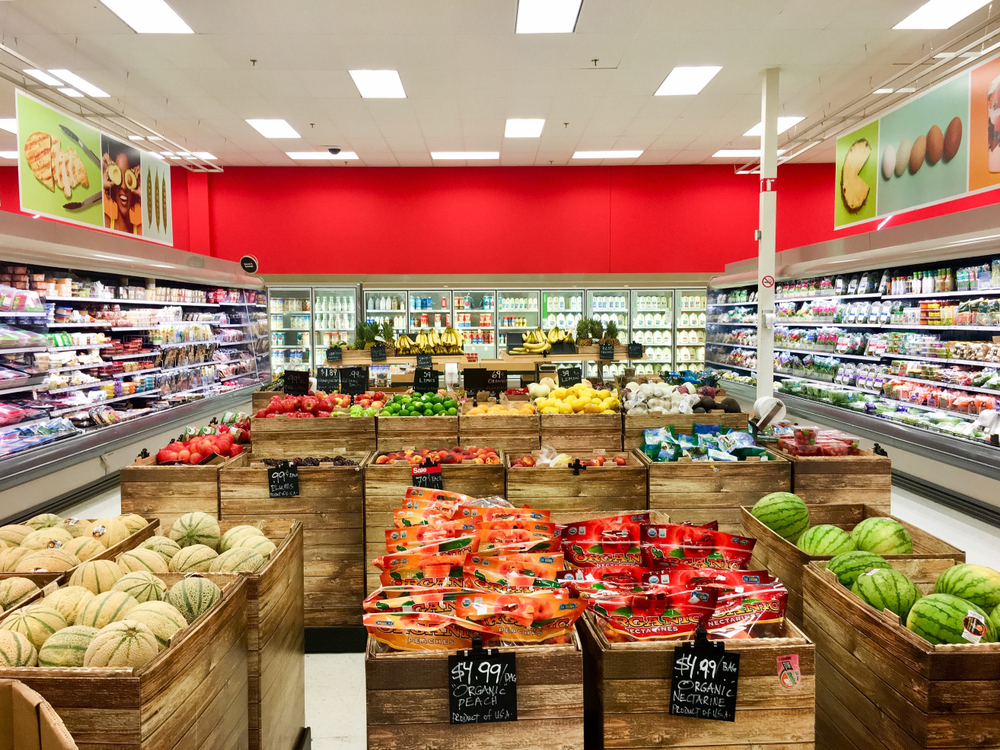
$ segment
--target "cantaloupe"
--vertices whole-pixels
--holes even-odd
[[[140,548],[154,551],[161,555],[168,563],[181,548],[174,540],[164,536],[156,535],[147,539],[140,544]]]
[[[247,525],[238,525],[226,531],[221,538],[219,548],[219,552],[225,552],[237,545],[237,542],[249,536],[264,537],[263,532],[253,526]]]
[[[26,578],[16,577],[0,580],[0,612],[10,609],[23,601],[38,591],[39,587],[32,581]]]
[[[214,550],[204,545],[199,544],[182,548],[169,562],[169,571],[181,573],[194,572],[208,572],[212,562],[219,556]]]
[[[135,571],[127,574],[117,581],[112,588],[113,591],[121,591],[133,597],[140,603],[152,601],[159,601],[167,589],[165,583],[148,571]]]
[[[33,532],[23,539],[20,546],[33,550],[37,550],[61,547],[68,542],[72,541],[73,538],[69,531],[57,527],[52,528],[46,528]]]
[[[270,556],[276,550],[277,545],[265,537],[249,536],[242,539],[235,544],[233,548],[244,548],[251,549],[261,555],[265,560],[269,560]]]
[[[99,629],[113,622],[119,621],[125,618],[130,610],[139,605],[135,598],[122,591],[108,591],[97,595],[84,606],[77,617],[76,624],[94,627]]]
[[[69,532],[73,538],[78,538],[82,536],[89,521],[75,518],[67,518],[57,527],[65,530]]]
[[[33,551],[18,560],[13,572],[20,573],[43,572],[64,572],[76,567],[80,564],[80,559],[60,548]]]
[[[71,626],[57,632],[48,638],[38,652],[37,660],[40,667],[83,667],[85,654],[90,644],[99,631],[97,628],[82,626]]]
[[[124,553],[117,558],[117,563],[124,573],[139,571],[145,571],[153,573],[169,573],[167,563],[161,555],[154,551],[145,549],[134,549]]]
[[[64,545],[63,549],[83,561],[89,560],[105,552],[105,547],[98,541],[88,536],[82,536],[72,540]]]
[[[129,529],[130,534],[133,534],[143,529],[148,525],[148,521],[141,516],[134,514],[126,514],[118,517],[121,522]]]
[[[0,630],[9,630],[24,635],[36,649],[40,648],[50,635],[70,625],[65,618],[55,609],[42,604],[38,604],[15,610],[0,622]]]
[[[57,526],[61,523],[63,519],[57,515],[53,514],[40,514],[26,521],[24,525],[28,526],[35,530]]]
[[[18,562],[24,557],[32,553],[32,550],[20,547],[12,547],[0,552],[0,572],[5,573],[10,573],[14,572]]]
[[[188,623],[192,623],[202,614],[212,607],[222,596],[221,589],[214,583],[202,577],[190,577],[178,582],[171,587],[166,596],[166,601],[177,609]]]
[[[183,615],[171,604],[161,601],[150,601],[141,604],[129,612],[128,619],[143,623],[153,632],[161,649],[166,647],[170,639],[174,634],[188,625]]]
[[[4,541],[8,545],[13,547],[20,546],[21,542],[29,535],[36,530],[25,525],[5,525],[0,528],[0,541]]]
[[[69,586],[83,586],[95,594],[110,591],[116,581],[124,575],[118,565],[109,560],[92,560],[83,563],[74,571],[69,580]]]
[[[169,534],[170,538],[179,544],[182,548],[198,544],[202,544],[214,550],[218,549],[221,537],[220,528],[217,520],[204,513],[194,512],[181,516],[173,525]]]
[[[126,539],[131,535],[127,526],[117,518],[105,518],[93,521],[85,527],[84,534],[98,540],[106,549]]]
[[[108,667],[113,668],[141,667],[153,660],[159,651],[159,647],[156,638],[150,629],[142,623],[130,620],[110,624],[103,628],[92,640],[84,656],[84,666],[90,668]]]
[[[18,632],[7,630],[0,630],[0,667],[29,667],[37,665],[37,650],[25,636]]]
[[[219,555],[210,565],[209,572],[255,572],[265,565],[264,557],[250,549],[239,547],[230,550]]]
[[[62,586],[44,598],[44,603],[49,606],[59,611],[70,624],[75,624],[80,612],[89,601],[94,598],[95,594],[82,586]]]

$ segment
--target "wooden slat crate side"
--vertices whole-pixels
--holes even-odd
[[[366,510],[390,511],[400,508],[407,487],[412,486],[412,467],[407,463],[398,462],[390,464],[371,463],[366,466],[364,489]],[[506,470],[503,462],[505,457],[500,451],[501,463],[492,465],[467,463],[446,465],[441,466],[442,483],[445,490],[477,497],[504,496],[506,488]]]
[[[538,450],[540,446],[540,421],[537,415],[478,415],[474,416],[460,415],[459,428],[459,444],[464,447],[481,447],[486,446],[509,453],[523,454]]]
[[[727,413],[719,411],[714,411],[706,414],[690,415],[624,415],[624,446],[626,450],[637,449],[641,450],[645,443],[644,430],[675,426],[678,432],[690,434],[695,424],[710,425],[718,425],[738,430],[747,430],[750,415],[746,413]]]
[[[648,476],[646,467],[635,452],[612,451],[605,454],[609,459],[618,456],[627,458],[628,464],[623,466],[588,467],[575,476],[572,468],[530,467],[508,467],[507,482],[507,497],[514,505],[526,503],[560,513],[578,511],[641,511],[648,507]],[[575,458],[589,459],[599,454],[593,451],[578,451],[573,454]]]
[[[891,743],[891,739],[882,731],[873,733],[867,725],[883,720],[890,723],[866,698],[848,685],[843,696],[833,693],[829,686],[829,665],[820,657],[819,680],[817,687],[817,742],[821,740],[837,750],[855,748],[862,750],[897,750],[897,745],[883,743],[884,738]],[[907,750],[917,750],[915,743],[907,743]],[[843,701],[850,701],[850,709]],[[836,744],[845,739],[846,744]]]
[[[302,419],[284,417],[251,419],[251,430],[254,455],[272,458],[296,458],[333,456],[348,453],[353,454],[366,453],[374,450],[376,445],[376,417],[363,417],[336,416],[338,417]]]
[[[251,396],[252,409],[254,414],[261,408],[266,408],[270,402],[271,398],[275,396],[282,398],[284,397],[284,391],[255,391]]]
[[[540,439],[542,447],[551,447],[557,450],[569,452],[593,450],[621,451],[623,446],[622,433],[622,414],[581,414],[565,415],[545,414],[541,415]]]
[[[386,726],[369,725],[367,733],[367,750],[439,750],[444,747],[454,747],[466,750],[497,750],[501,748],[516,748],[527,750],[538,748],[557,748],[561,750],[584,750],[583,724],[581,717],[573,717],[473,725],[427,724]]]
[[[260,701],[257,707],[258,737],[251,736],[251,750],[255,750],[255,743],[260,750],[294,750],[302,728],[305,724],[305,692],[304,669],[305,665],[304,608],[300,606],[285,607],[284,617],[277,627],[274,636],[261,651]],[[294,595],[295,601],[303,601],[301,588]]]
[[[216,459],[210,464],[198,466],[173,465],[169,466],[157,466],[155,457],[136,459],[135,463],[120,470],[120,489],[122,514],[134,513],[145,518],[157,517],[164,527],[168,528],[182,515],[192,512],[203,512],[215,518],[219,518],[219,471],[238,459]]]
[[[408,448],[439,447],[451,448],[459,444],[459,416],[445,416],[443,417],[377,417],[377,452],[383,452],[401,450]]]
[[[364,467],[370,453],[347,455],[358,462],[359,466],[343,467],[299,467],[300,496],[293,498],[283,498],[280,502],[280,512],[285,518],[303,514],[318,514],[342,512],[360,512],[364,489]],[[275,509],[275,502],[269,495],[266,467],[257,461],[258,453],[251,456],[238,456],[236,462],[219,474],[220,505],[223,518],[238,517],[271,516]]]

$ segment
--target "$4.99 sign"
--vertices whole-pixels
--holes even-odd
[[[451,724],[485,723],[517,721],[517,676],[515,654],[494,652],[473,651],[449,656],[449,711]]]

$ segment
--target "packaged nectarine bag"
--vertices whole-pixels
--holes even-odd
[[[489,642],[500,641],[499,645],[522,643],[551,643],[570,635],[576,621],[586,609],[586,602],[568,597],[568,592],[556,590],[524,594],[514,594],[480,591],[464,591],[456,597],[456,615],[485,628],[491,637],[483,640]]]
[[[463,563],[463,584],[468,588],[507,593],[529,593],[539,588],[557,589],[556,573],[565,566],[562,553],[519,553],[506,555],[492,556],[473,554],[467,555]]]
[[[719,592],[714,589],[689,588],[676,590],[671,592],[623,594],[592,601],[591,607],[606,638],[612,642],[623,642],[653,640],[693,640],[699,625],[706,625],[714,612]]]
[[[580,567],[619,565],[640,565],[640,528],[642,524],[648,524],[650,517],[649,512],[629,515],[621,515],[583,521],[570,524],[563,528],[561,533],[562,547],[567,563]]]
[[[752,555],[756,540],[727,534],[707,528],[678,524],[647,524],[642,526],[641,533],[642,565],[648,568],[663,570],[681,566],[739,570],[745,569]]]
[[[394,650],[415,651],[467,650],[472,648],[473,633],[486,634],[486,629],[473,622],[450,615],[427,612],[381,612],[364,614],[363,623],[369,635],[380,644]]]
[[[432,587],[408,586],[381,587],[367,596],[363,603],[363,608],[366,613],[395,611],[432,612],[444,614],[454,613],[456,596],[464,590],[456,586],[436,586]]]
[[[373,560],[373,564],[381,570],[380,581],[382,586],[407,585],[421,585],[425,586],[452,585],[462,580],[465,552],[457,551],[446,553],[438,552],[436,544],[404,552],[384,555]]]
[[[520,508],[485,508],[479,509],[479,515],[484,522],[519,521],[527,520],[541,522],[546,522],[550,521],[550,511],[526,507]]]
[[[559,537],[555,535],[547,536],[543,534],[520,529],[479,529],[478,534],[479,543],[478,552],[483,555],[496,556],[524,553],[560,552],[561,544]]]
[[[670,585],[676,588],[690,588],[717,589],[718,600],[714,611],[706,626],[711,638],[729,639],[782,637],[788,592],[780,580],[765,571],[754,571],[681,567],[669,571]]]

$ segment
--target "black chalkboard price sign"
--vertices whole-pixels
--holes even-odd
[[[670,715],[717,721],[735,722],[740,654],[726,651],[723,644],[699,637],[695,643],[682,643],[674,652],[669,710]]]
[[[371,362],[382,362],[386,361],[386,350],[384,344],[374,344],[370,350]]]
[[[599,349],[599,356],[601,360],[613,360],[615,355],[614,348],[614,344],[600,344]]]
[[[353,368],[340,368],[340,374],[341,392],[345,394],[354,395],[360,395],[366,392],[368,385],[368,369],[365,367],[355,367]]]
[[[343,362],[343,353],[341,347],[332,347],[327,350],[327,362]]]
[[[432,368],[432,355],[424,353],[418,353],[416,356],[416,366],[419,368]]]
[[[480,648],[449,656],[449,711],[451,724],[489,723],[517,721],[517,681],[516,654],[508,652],[485,651]]]
[[[557,370],[559,386],[566,388],[571,387],[581,382],[582,376],[582,371],[581,367],[568,367]]]
[[[644,348],[642,344],[636,343],[628,343],[628,359],[642,359],[644,356]]]
[[[420,466],[413,466],[411,470],[412,482],[412,486],[419,487],[442,490],[443,486],[440,465],[432,463]]]
[[[287,498],[299,496],[299,481],[298,466],[289,462],[283,462],[278,466],[267,470],[269,493],[269,498]]]
[[[317,390],[322,391],[328,394],[339,390],[340,386],[340,377],[338,368],[328,367],[317,367]]]
[[[415,392],[420,393],[436,392],[439,388],[440,376],[440,372],[432,369],[418,368],[414,371],[413,388]]]
[[[283,390],[287,395],[298,396],[302,396],[307,395],[310,387],[308,371],[304,371],[286,370],[283,376]]]

